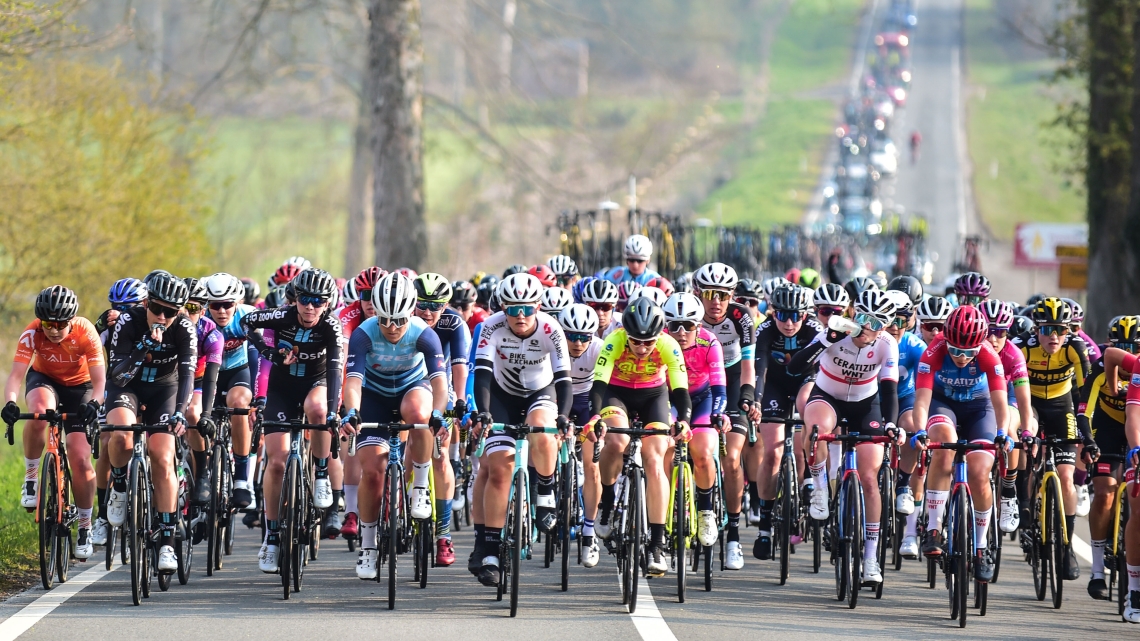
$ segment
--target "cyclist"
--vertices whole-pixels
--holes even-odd
[[[616,310],[620,313],[624,312],[630,301],[636,297],[643,286],[634,281],[626,281],[618,285],[618,298]]]
[[[627,428],[631,418],[638,417],[647,429],[667,429],[671,423],[670,404],[677,413],[677,428],[672,436],[679,441],[688,441],[691,435],[689,424],[691,408],[684,356],[676,340],[667,334],[661,335],[665,325],[664,311],[649,299],[644,297],[633,300],[624,317],[625,325],[606,339],[595,369],[591,397],[592,415],[598,416],[608,426]],[[663,576],[668,566],[665,556],[665,526],[669,505],[669,480],[665,472],[666,460],[673,441],[664,434],[644,437],[641,450],[646,482],[646,512],[650,530],[646,569],[650,576]],[[602,487],[597,533],[606,539],[612,530],[611,517],[616,499],[615,485],[623,463],[623,455],[629,443],[629,436],[613,434],[607,436],[599,463]]]
[[[240,279],[243,285],[244,291],[242,303],[255,308],[260,298],[260,286],[251,278],[244,277]]]
[[[1028,373],[1032,407],[1037,417],[1040,434],[1065,439],[1083,438],[1087,456],[1097,449],[1085,415],[1076,416],[1075,411],[1080,403],[1080,391],[1090,370],[1085,342],[1070,333],[1072,308],[1060,298],[1048,297],[1038,302],[1032,314],[1038,331],[1026,339],[1015,339],[1015,344],[1024,354]],[[1062,500],[1065,508],[1067,529],[1071,532],[1075,523],[1077,493],[1074,484],[1074,471],[1076,460],[1076,446],[1068,445],[1055,449],[1055,460],[1062,487]],[[1028,474],[1018,474],[1018,493],[1021,506],[1021,520],[1026,521],[1031,517],[1027,512],[1029,504]],[[1071,544],[1067,547],[1063,578],[1070,581],[1079,578],[1079,565]]]
[[[421,278],[426,277],[429,298],[450,298],[450,290],[444,296],[436,288],[438,278],[450,289],[446,280],[436,274],[424,274],[414,282],[398,272],[383,277],[374,287],[371,298],[377,315],[363,322],[353,333],[349,344],[344,401],[347,412],[343,421],[342,434],[355,434],[357,423],[430,423],[440,438],[447,438],[442,412],[448,404],[447,361],[438,335],[422,318],[414,315]],[[376,538],[382,493],[385,486],[390,434],[386,427],[359,430],[357,456],[362,472],[358,497],[361,545],[356,567],[357,577],[365,580],[376,579],[379,558]],[[434,437],[428,432],[416,430],[409,435],[408,444],[412,465],[411,518],[424,519],[432,516],[429,485]],[[448,536],[447,545],[436,545],[454,556]],[[447,522],[442,525],[450,526],[450,504],[447,500]],[[449,461],[443,460],[444,467],[450,469]],[[448,496],[437,489],[439,496]]]
[[[339,406],[343,372],[341,325],[331,312],[329,303],[336,290],[335,278],[323,270],[308,267],[290,283],[296,297],[296,304],[274,309],[261,310],[247,314],[239,322],[263,358],[271,363],[265,386],[259,388],[266,396],[254,400],[268,420],[283,421],[303,419],[310,424],[340,425],[336,412]],[[278,432],[264,434],[263,444],[266,463],[263,478],[264,511],[266,522],[266,537],[259,553],[259,567],[263,572],[274,573],[278,571],[279,532],[278,514],[281,486],[289,453],[289,433]],[[313,505],[319,509],[328,509],[334,500],[329,476],[330,434],[323,431],[310,435],[311,452],[317,464],[313,488]],[[257,329],[272,330],[274,343],[269,344],[267,335],[257,333]]]
[[[544,288],[557,287],[557,277],[553,270],[545,264],[539,264],[531,267],[526,271],[537,278]]]
[[[185,282],[164,270],[147,278],[148,297],[146,307],[137,307],[121,313],[111,335],[109,382],[107,386],[107,425],[134,425],[140,417],[143,423],[150,425],[165,423],[171,427],[171,433],[154,433],[147,438],[154,507],[161,525],[157,565],[158,572],[173,572],[178,568],[173,546],[178,487],[174,466],[175,438],[181,437],[187,424],[184,413],[193,390],[195,361],[197,357],[197,337],[194,325],[179,313],[190,294]],[[133,433],[114,431],[107,445],[107,455],[112,466],[112,485],[108,500],[108,520],[111,526],[119,527],[125,522],[127,494],[127,466],[133,454]]]
[[[690,293],[675,293],[667,299],[662,308],[664,314],[666,332],[676,341],[684,356],[692,414],[693,441],[690,450],[697,493],[696,501],[699,519],[698,536],[701,545],[708,547],[716,544],[720,525],[716,520],[714,509],[714,493],[718,490],[715,459],[719,448],[719,434],[726,425],[722,420],[726,405],[726,385],[722,348],[714,335],[700,323],[705,311],[700,299]]]
[[[793,355],[813,341],[823,328],[815,319],[808,316],[812,301],[810,290],[798,285],[786,284],[776,288],[769,300],[772,316],[761,324],[757,331],[755,364],[757,385],[763,392],[760,408],[764,419],[786,419],[791,417],[793,410],[801,412],[813,387],[809,376],[789,374],[787,367]],[[772,557],[772,513],[776,498],[777,479],[785,441],[785,425],[781,422],[762,422],[759,427],[760,442],[748,450],[749,477],[754,480],[749,489],[756,494],[750,497],[754,512],[758,513],[757,523],[759,531],[752,551],[755,557],[764,561]]]
[[[1140,623],[1140,518],[1129,518],[1125,529],[1125,550],[1129,592],[1125,602],[1123,617],[1127,622]],[[1132,467],[1124,474],[1126,482],[1137,484],[1136,471],[1140,464],[1140,405],[1140,362],[1133,367],[1127,395],[1125,432],[1128,442],[1127,464]],[[1140,499],[1134,489],[1127,492],[1130,514],[1140,514]]]
[[[831,316],[836,315],[843,316],[851,305],[850,297],[844,288],[834,283],[828,283],[817,288],[813,294],[814,315],[822,326],[827,324]]]
[[[746,278],[739,281],[734,290],[734,301],[739,304],[745,306],[749,311],[755,325],[758,326],[762,323],[764,314],[761,308],[765,300],[765,296],[761,284],[755,280]]]
[[[599,321],[599,327],[596,334],[604,340],[612,333],[622,327],[621,314],[614,311],[618,301],[618,287],[608,280],[596,279],[587,284],[582,293],[582,302],[592,308],[597,314]]]
[[[804,424],[817,427],[820,434],[832,433],[841,419],[847,419],[849,431],[867,435],[882,435],[895,430],[898,412],[898,346],[894,339],[882,330],[895,318],[895,305],[886,294],[876,289],[867,288],[856,298],[854,321],[859,333],[849,334],[830,327],[792,358],[788,368],[791,374],[806,375],[817,362],[820,369],[804,410]],[[865,498],[865,536],[863,580],[870,582],[883,582],[877,554],[880,527],[881,503],[878,485],[878,472],[883,460],[883,445],[867,444],[857,449],[858,471]],[[810,496],[809,514],[815,520],[826,520],[829,513],[829,491],[826,463],[826,443],[820,441],[815,444],[816,464],[810,470],[813,477],[813,490]]]
[[[575,425],[584,425],[591,417],[589,396],[593,380],[593,374],[603,342],[596,334],[598,325],[597,314],[589,306],[582,304],[571,304],[559,314],[558,319],[566,337],[569,356],[571,360],[571,374],[574,398],[569,418]],[[600,558],[600,550],[594,535],[594,529],[601,489],[597,464],[593,460],[594,443],[586,438],[581,441],[584,482],[582,489],[584,518],[582,535],[583,565],[588,568],[596,566]]]
[[[547,266],[554,272],[556,280],[556,285],[569,291],[579,279],[579,271],[575,262],[571,257],[564,255],[555,255],[547,261]]]
[[[53,410],[80,416],[63,424],[75,502],[78,510],[78,531],[74,548],[75,558],[86,559],[92,555],[91,518],[96,491],[95,472],[91,464],[91,445],[87,439],[87,427],[97,419],[106,382],[106,371],[102,345],[95,327],[88,319],[78,316],[78,299],[72,290],[58,285],[43,289],[36,298],[35,307],[36,320],[27,326],[18,340],[12,368],[5,387],[4,421],[10,425],[18,420],[20,410],[16,402],[22,383],[26,383],[25,403],[31,413],[40,413]],[[22,507],[32,509],[37,505],[39,463],[46,443],[46,421],[28,421],[22,433],[26,469],[21,499]]]
[[[645,287],[658,289],[662,291],[667,298],[676,292],[672,283],[667,279],[662,276],[658,276],[646,282]]]
[[[485,276],[476,288],[476,301],[471,314],[467,319],[467,323],[472,332],[473,336],[479,335],[475,331],[476,326],[484,322],[488,316],[494,313],[490,308],[490,302],[497,289],[498,281],[494,276]]]
[[[224,338],[216,323],[205,315],[208,300],[208,296],[205,279],[183,278],[189,290],[189,296],[181,312],[195,327],[197,334],[198,358],[195,372],[194,393],[185,410],[188,424],[199,428],[186,434],[193,457],[195,486],[191,501],[202,506],[210,501],[210,481],[208,473],[206,445],[203,435],[211,433],[212,421],[209,416],[213,403],[218,375],[222,362]]]
[[[945,322],[954,307],[945,298],[937,296],[928,297],[918,306],[916,314],[922,339],[929,345],[942,331]]]
[[[715,262],[704,265],[693,274],[694,285],[704,307],[703,326],[716,336],[722,347],[726,374],[726,391],[728,414],[732,422],[731,432],[726,435],[726,453],[721,460],[728,524],[726,534],[726,567],[734,566],[734,570],[743,567],[743,554],[739,541],[739,523],[744,487],[744,471],[741,465],[741,455],[749,430],[747,421],[759,422],[761,418],[759,408],[755,406],[755,327],[747,307],[731,301],[738,279],[734,268],[722,263]]]
[[[991,284],[988,278],[977,272],[966,272],[958,277],[953,284],[953,290],[957,297],[959,305],[967,305],[978,306],[990,296]]]
[[[617,285],[629,281],[633,281],[640,285],[645,285],[650,280],[659,276],[655,271],[648,269],[648,262],[652,258],[653,244],[645,235],[636,234],[628,237],[623,245],[623,251],[626,262],[626,267],[615,267],[605,272],[601,277]]]
[[[556,317],[565,309],[573,303],[573,298],[571,292],[567,289],[560,287],[547,287],[543,293],[541,301],[541,309],[546,313],[552,316]]]
[[[984,315],[977,307],[968,304],[955,309],[947,319],[942,336],[935,340],[923,354],[918,367],[913,415],[915,423],[921,428],[910,438],[913,449],[926,449],[927,432],[936,442],[955,442],[960,439],[972,442],[995,442],[1009,450],[1013,443],[1005,437],[1008,421],[1005,373],[1001,360],[988,341],[988,324]],[[989,486],[994,454],[987,451],[976,451],[966,455],[968,481],[973,501],[974,543],[979,555],[975,564],[975,579],[985,583],[993,579],[994,559],[988,547],[988,530],[992,514],[993,495]],[[944,543],[942,529],[949,493],[954,452],[939,449],[933,453],[927,479],[926,508],[928,521],[922,547],[923,555],[934,556],[942,555]]]
[[[450,308],[454,310],[466,323],[472,316],[477,295],[475,287],[469,281],[457,280],[452,283],[453,294],[449,304]]]
[[[573,404],[573,388],[565,336],[557,320],[538,310],[543,285],[531,274],[515,274],[502,281],[498,288],[498,303],[504,309],[484,321],[477,346],[474,387],[478,429],[487,430],[492,422],[538,426],[557,426],[564,431],[569,427],[568,415]],[[481,559],[477,577],[484,586],[498,586],[498,551],[502,529],[505,523],[515,448],[514,440],[507,435],[491,433],[485,440],[483,459],[476,480],[476,497],[481,499],[480,513],[484,520],[481,546],[478,540],[474,559]],[[557,438],[548,434],[530,435],[530,454],[536,472],[535,521],[541,531],[550,532],[556,521],[554,475],[557,458]]]
[[[465,393],[467,388],[468,358],[471,342],[469,329],[457,313],[445,308],[453,292],[450,284],[444,276],[436,273],[423,273],[413,281],[417,298],[413,313],[436,333],[442,347],[444,360],[450,367],[445,376],[448,402],[444,405],[453,407],[457,415],[462,416],[467,413]],[[451,456],[450,445],[458,439],[457,429],[451,429],[441,443],[441,448],[449,452],[449,456],[432,459],[436,489],[437,542],[436,564],[450,566],[455,558],[451,535],[452,497],[455,491],[455,470],[451,462],[453,457],[458,462],[458,449]]]
[[[1071,332],[1083,340],[1088,348],[1088,356],[1090,363],[1096,361],[1101,358],[1102,354],[1098,345],[1088,334],[1084,332],[1082,327],[1085,319],[1085,313],[1082,306],[1075,300],[1068,298],[1062,298],[1070,307],[1072,311],[1072,317],[1070,325]]]
[[[1081,338],[1085,343],[1088,349],[1088,358],[1091,364],[1097,362],[1101,357],[1101,351],[1095,342],[1082,329],[1084,318],[1084,311],[1082,306],[1075,300],[1068,298],[1061,299],[1067,303],[1072,311],[1072,319],[1070,325],[1070,330],[1073,335]],[[1074,473],[1074,484],[1077,490],[1077,501],[1076,512],[1077,516],[1087,516],[1091,508],[1091,502],[1088,484],[1089,476],[1083,457],[1078,456]]]

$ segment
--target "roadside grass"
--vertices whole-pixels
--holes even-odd
[[[33,515],[26,512],[20,505],[20,490],[24,475],[24,465],[21,445],[21,433],[17,425],[15,436],[15,446],[9,447],[6,441],[0,444],[0,594],[5,594],[25,587],[35,580],[35,574],[38,570],[37,551],[37,530]]]
[[[992,232],[1001,240],[1011,240],[1016,224],[1023,221],[1080,222],[1085,219],[1085,199],[1080,185],[1073,185],[1059,168],[1065,162],[1070,135],[1067,130],[1048,125],[1058,112],[1052,95],[1058,89],[1047,86],[1046,79],[1053,67],[1051,61],[1030,50],[1003,26],[995,8],[995,0],[967,0],[966,29],[967,77],[971,89],[967,106],[967,130],[969,151],[973,166],[973,190],[979,214]]]

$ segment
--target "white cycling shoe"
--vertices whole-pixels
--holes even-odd
[[[863,581],[870,583],[882,583],[883,579],[877,558],[865,558],[863,562]]]
[[[594,527],[595,535],[598,538],[605,540],[609,538],[612,532],[612,526],[608,521],[604,522],[599,518]]]
[[[829,500],[827,483],[821,486],[813,489],[810,499],[809,514],[811,518],[820,521],[826,520],[829,515]]]
[[[85,560],[91,557],[93,553],[93,546],[90,528],[78,528],[73,553],[76,559]]]
[[[919,544],[916,536],[905,536],[900,545],[900,555],[905,558],[912,559],[918,558],[919,552]]]
[[[159,548],[158,555],[157,568],[159,572],[173,572],[177,570],[178,564],[175,552],[172,546],[166,545]]]
[[[1080,485],[1076,487],[1077,495],[1076,516],[1084,517],[1089,515],[1091,508],[1091,500],[1089,490],[1087,485]]]
[[[718,524],[716,522],[716,516],[714,512],[710,510],[704,510],[699,512],[699,516],[698,539],[702,546],[709,547],[715,544],[717,540],[719,532]]]
[[[725,567],[729,570],[739,570],[743,568],[744,564],[744,557],[741,545],[739,541],[728,541],[726,548],[726,556]]]
[[[902,492],[896,495],[895,509],[898,514],[906,516],[913,514],[915,507],[914,495],[909,487],[905,487]]]
[[[1125,608],[1123,614],[1124,620],[1131,623],[1140,623],[1140,591],[1132,590],[1129,594],[1125,601]]]
[[[1004,533],[1011,533],[1018,529],[1020,522],[1019,504],[1016,498],[1001,498],[1001,504],[999,522],[999,528]]]
[[[128,496],[128,492],[119,492],[112,488],[108,494],[107,503],[107,519],[110,525],[117,527],[122,526],[125,521],[126,515],[126,504]]]
[[[94,520],[90,533],[91,544],[102,546],[106,544],[109,536],[110,526],[106,519],[101,517]]]
[[[34,479],[25,479],[21,493],[21,506],[26,509],[34,509],[37,505],[37,500],[38,480]]]
[[[597,537],[596,536],[590,546],[584,550],[585,553],[583,557],[583,566],[587,568],[592,568],[598,565],[600,561],[600,550]]]
[[[314,506],[320,509],[326,509],[332,506],[333,496],[331,486],[331,482],[329,478],[321,478],[315,480],[313,489],[314,499]]]
[[[378,576],[377,568],[379,556],[377,549],[361,549],[356,564],[356,574],[359,579],[364,580],[373,580]]]
[[[411,501],[410,516],[414,519],[426,519],[432,516],[432,508],[429,488],[419,488],[413,487],[411,493]]]
[[[279,550],[279,546],[273,545],[263,544],[259,554],[259,568],[262,572],[272,574],[277,573],[279,569],[278,564]]]

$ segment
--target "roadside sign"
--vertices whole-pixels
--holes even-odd
[[[1015,252],[1014,261],[1015,266],[1034,268],[1056,268],[1061,262],[1058,256],[1058,246],[1069,248],[1062,253],[1073,253],[1072,247],[1084,247],[1087,257],[1088,227],[1085,223],[1066,224],[1062,223],[1019,223],[1016,228],[1014,248]],[[1065,256],[1078,259],[1078,256]]]
[[[1087,289],[1087,262],[1064,262],[1059,265],[1058,288],[1068,290],[1083,290]]]
[[[1087,262],[1088,256],[1088,249],[1087,245],[1075,246],[1077,245],[1057,245],[1055,249],[1055,254],[1057,259],[1062,262],[1082,261]]]

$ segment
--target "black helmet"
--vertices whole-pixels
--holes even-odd
[[[280,285],[273,288],[268,291],[264,300],[266,310],[267,309],[276,309],[286,304],[286,285]]]
[[[1046,295],[1042,293],[1036,293],[1028,298],[1026,304],[1027,307],[1035,307],[1038,303],[1046,298]]]
[[[37,297],[35,304],[35,316],[42,321],[67,322],[76,316],[78,309],[78,302],[77,297],[73,291],[63,286],[57,285],[42,290]]]
[[[1063,299],[1055,297],[1047,297],[1038,302],[1032,313],[1032,318],[1035,323],[1039,325],[1069,325],[1072,321],[1072,309]]]
[[[1026,316],[1015,316],[1010,331],[1013,336],[1026,336],[1032,333],[1035,327],[1033,320]]]
[[[527,272],[528,268],[526,266],[519,264],[513,264],[504,270],[502,277],[504,279],[511,275],[518,273],[522,273]]]
[[[148,276],[147,286],[149,299],[156,300],[180,308],[186,303],[189,297],[189,289],[183,280],[165,271],[157,271]]]
[[[844,287],[848,294],[851,300],[858,300],[861,293],[870,289],[878,289],[878,285],[874,281],[867,277],[856,277],[848,282]]]
[[[622,322],[628,336],[636,340],[647,340],[657,337],[663,329],[665,321],[662,309],[650,299],[646,297],[637,297],[625,310],[622,315]]]
[[[480,305],[490,309],[492,300],[497,289],[497,279],[488,280],[485,278],[476,288],[476,302]]]
[[[187,300],[204,303],[208,301],[209,297],[206,285],[205,279],[199,279],[191,277],[185,277],[183,280],[187,286],[189,294]]]
[[[452,295],[450,301],[451,306],[476,303],[477,295],[476,287],[468,281],[462,280],[457,280],[452,283]]]
[[[254,305],[260,295],[260,287],[255,281],[249,278],[240,278],[245,290],[243,303],[247,305]]]
[[[160,269],[156,269],[147,274],[147,275],[142,281],[149,286],[150,282],[156,277],[160,275],[164,275],[171,276],[170,272]]]
[[[1140,340],[1140,316],[1129,315],[1115,317],[1110,324],[1109,329],[1109,339],[1113,344],[1123,342],[1130,343],[1134,343]]]
[[[770,299],[770,303],[773,309],[783,311],[796,312],[805,310],[809,308],[811,304],[811,299],[809,295],[810,290],[795,284],[787,283],[781,285],[774,290]]]
[[[888,285],[887,290],[904,292],[910,299],[912,305],[916,306],[923,301],[923,291],[921,283],[917,278],[907,275],[900,275],[892,279]]]
[[[310,296],[319,297],[326,300],[331,300],[338,288],[334,277],[326,271],[311,267],[301,272],[291,283],[297,296]]]
[[[764,291],[760,282],[750,278],[746,278],[740,280],[737,284],[734,291],[734,296],[739,297],[751,298],[759,300],[764,298]]]

